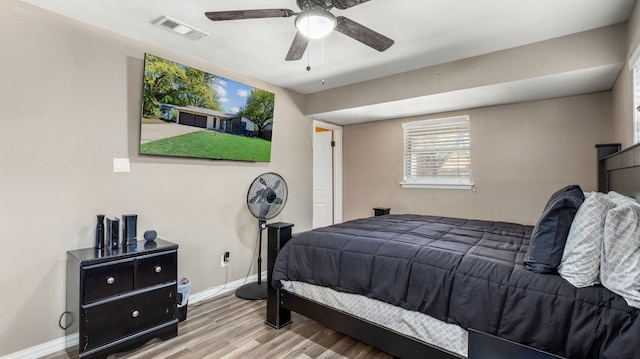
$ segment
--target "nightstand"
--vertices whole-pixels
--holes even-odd
[[[374,212],[374,216],[378,216],[390,214],[390,208],[376,207],[377,208],[373,208]]]

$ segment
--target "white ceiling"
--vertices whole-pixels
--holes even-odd
[[[333,14],[348,17],[395,40],[395,44],[385,52],[380,53],[336,31],[323,40],[313,40],[302,60],[288,62],[284,59],[295,34],[294,17],[213,22],[203,15],[207,11],[283,8],[299,11],[295,0],[150,0],[21,0],[27,3],[148,43],[191,56],[251,77],[302,93],[307,94],[528,44],[627,21],[636,0],[372,0],[346,10],[332,9]],[[552,88],[561,96],[611,89],[618,68],[603,72],[592,70],[596,78],[588,81],[578,72],[536,79],[532,82],[510,83],[469,90],[483,92],[468,96],[464,91],[337,111],[313,116],[335,123],[353,123],[365,118],[371,120],[512,102],[538,99],[540,90]],[[162,16],[168,16],[209,34],[199,41],[194,41],[151,24]],[[375,114],[375,118],[364,116],[368,113]],[[473,97],[473,104],[465,101]],[[502,94],[502,101],[495,101]],[[305,70],[309,63],[311,71]]]

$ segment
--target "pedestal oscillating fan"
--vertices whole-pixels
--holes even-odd
[[[288,194],[288,188],[284,179],[279,175],[273,172],[270,172],[259,175],[250,185],[247,195],[247,205],[252,215],[258,219],[259,229],[259,240],[258,247],[257,268],[258,278],[257,282],[246,284],[236,290],[236,296],[240,298],[252,300],[263,299],[267,298],[267,283],[263,283],[261,279],[261,268],[262,260],[261,256],[262,244],[262,232],[266,227],[266,222],[280,213],[286,203]]]

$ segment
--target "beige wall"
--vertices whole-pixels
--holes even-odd
[[[631,72],[626,64],[620,72],[612,91],[612,142],[618,143],[622,144],[622,148],[627,148],[633,144],[633,118],[632,109],[633,105],[632,90],[632,79]]]
[[[0,286],[3,290],[0,312],[0,356],[65,336],[58,326],[58,318],[65,309],[65,251],[93,245],[96,213],[118,216],[125,213],[138,213],[138,236],[148,229],[156,229],[160,237],[180,244],[178,272],[192,279],[192,293],[224,284],[224,272],[219,265],[219,257],[226,250],[231,251],[232,281],[243,277],[247,271],[257,235],[257,222],[246,209],[246,195],[249,184],[260,173],[272,171],[282,174],[289,184],[289,199],[283,212],[275,219],[295,223],[298,230],[311,228],[311,120],[302,114],[303,100],[302,96],[173,52],[130,40],[44,11],[13,0],[0,1],[0,22],[4,31],[0,38],[0,126],[0,227],[2,231],[0,255]],[[143,57],[145,51],[273,92],[276,96],[272,161],[268,164],[142,157],[138,155],[138,145]],[[128,157],[131,161],[131,173],[112,173],[113,157]]]
[[[392,213],[414,213],[508,221],[534,225],[551,193],[567,184],[578,184],[586,191],[596,190],[596,177],[595,144],[609,142],[611,138],[610,121],[610,93],[604,92],[595,94],[440,114],[346,126],[344,132],[344,220],[372,215],[372,207],[391,207]],[[399,184],[403,179],[403,134],[401,124],[410,121],[454,116],[469,115],[471,126],[472,175],[477,190],[402,189]]]
[[[613,136],[612,140],[622,144],[622,148],[627,148],[633,144],[633,109],[632,78],[630,70],[627,63],[622,69],[612,91],[613,111],[612,110]],[[633,53],[640,44],[640,6],[636,5],[629,20],[626,24],[626,57],[627,62]]]

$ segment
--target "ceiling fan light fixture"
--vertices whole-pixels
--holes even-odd
[[[319,39],[325,37],[335,29],[337,22],[335,16],[326,10],[318,8],[310,8],[297,16],[295,23],[297,30],[310,39]]]

